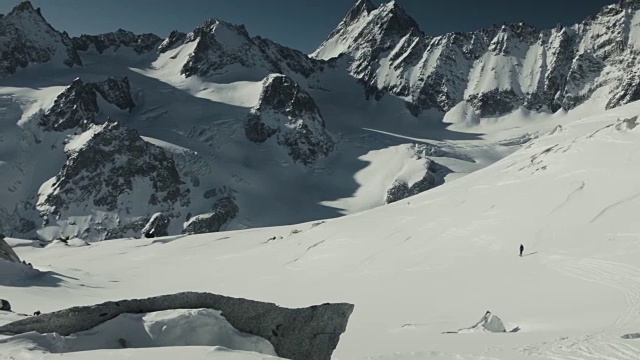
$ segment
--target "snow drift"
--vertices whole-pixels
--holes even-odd
[[[32,349],[53,353],[62,353],[109,349],[185,346],[220,346],[233,350],[247,351],[276,356],[273,346],[265,339],[253,335],[242,333],[235,329],[218,311],[210,309],[180,309],[138,314],[122,314],[89,330],[76,333],[66,336],[62,336],[56,333],[50,333],[40,334],[32,332],[14,336],[0,341],[0,343],[21,342]]]

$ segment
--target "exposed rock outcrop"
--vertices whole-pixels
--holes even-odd
[[[470,327],[461,329],[457,331],[444,332],[448,334],[469,333],[480,332],[503,333],[509,332],[514,333],[521,331],[520,327],[516,327],[508,331],[505,326],[503,322],[500,318],[489,311],[487,311],[483,316],[477,323]]]
[[[119,109],[131,111],[136,105],[132,98],[130,85],[127,77],[120,78],[108,77],[106,80],[92,84],[95,90],[108,102],[118,107]]]
[[[96,123],[96,116],[100,110],[97,100],[97,94],[101,95],[105,101],[114,105],[123,110],[131,110],[136,106],[131,96],[129,83],[127,78],[116,78],[110,77],[103,81],[95,83],[85,83],[79,78],[75,79],[62,93],[58,95],[53,104],[44,114],[41,118],[39,124],[45,129],[49,131],[64,131],[77,128],[84,130],[88,129],[90,125]]]
[[[145,236],[152,235],[152,237],[161,237],[170,235],[168,231],[171,219],[163,213],[156,213],[151,216],[149,221],[142,230],[141,233]]]
[[[212,209],[212,212],[195,216],[188,220],[184,225],[183,233],[188,234],[196,234],[218,232],[224,225],[237,216],[239,208],[233,199],[229,197],[225,197],[218,200],[214,205]]]
[[[278,356],[294,360],[329,360],[333,351],[338,344],[340,335],[346,330],[347,322],[355,306],[345,303],[320,305],[297,309],[286,309],[273,304],[206,293],[195,293],[189,292],[142,299],[117,301],[91,306],[76,307],[52,313],[45,314],[13,322],[0,327],[0,334],[19,334],[32,331],[43,333],[57,333],[64,336],[90,329],[121,314],[132,313],[144,313],[176,309],[197,309],[202,308],[219,310],[228,322],[241,332],[259,336],[271,342]]]
[[[2,299],[0,299],[0,311],[5,311],[10,312],[12,308],[11,309],[11,305],[8,300]]]
[[[174,209],[187,206],[189,202],[188,191],[183,189],[183,182],[172,159],[162,149],[143,140],[135,130],[129,129],[117,123],[107,123],[102,125],[93,125],[85,132],[72,138],[65,148],[68,158],[66,163],[58,174],[40,192],[37,208],[46,221],[56,220],[61,221],[67,217],[93,213],[97,210],[107,213],[112,221],[102,221],[101,226],[93,225],[91,231],[101,231],[102,238],[116,228],[127,227],[131,220],[136,227],[129,229],[138,234],[148,220],[138,221],[140,216],[146,216],[150,213],[161,212],[171,213]],[[66,234],[85,238],[91,237],[86,233]],[[113,236],[123,235],[116,231]]]
[[[389,204],[413,196],[431,189],[442,183],[445,175],[451,172],[451,170],[431,160],[427,160],[428,162],[427,169],[423,178],[409,186],[409,185],[406,181],[396,180],[392,186],[387,190],[386,203]]]
[[[314,163],[319,157],[328,155],[334,148],[334,141],[325,129],[325,124],[320,112],[313,98],[289,77],[282,75],[271,75],[263,81],[263,87],[258,104],[251,111],[245,125],[245,133],[248,139],[257,143],[263,143],[276,134],[278,144],[287,148],[290,157],[295,161],[307,165]]]
[[[185,41],[186,35],[185,33],[174,30],[170,34],[167,38],[163,40],[161,44],[159,45],[158,50],[159,53],[163,53],[167,51],[178,44],[179,44]]]
[[[96,94],[91,84],[86,84],[79,78],[73,81],[56,99],[51,107],[42,116],[39,124],[49,131],[63,131],[76,128],[87,129],[90,124],[94,123],[95,115],[99,110]]]

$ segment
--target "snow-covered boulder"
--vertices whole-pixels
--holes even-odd
[[[41,334],[31,333],[18,335],[11,337],[6,341],[17,341],[36,344],[39,349],[53,353],[64,353],[110,349],[191,346],[205,346],[209,347],[220,346],[230,350],[252,352],[272,356],[276,355],[272,344],[265,339],[254,335],[243,333],[234,328],[217,310],[209,309],[177,309],[145,313],[124,313],[89,330],[75,333],[69,336],[62,336],[55,334]]]
[[[262,143],[275,136],[278,144],[287,148],[289,156],[295,161],[307,165],[314,163],[319,157],[328,155],[333,149],[335,145],[333,140],[325,128],[325,124],[320,112],[313,98],[294,81],[285,75],[271,75],[263,81],[263,88],[257,105],[252,108],[245,125],[245,133],[248,139],[257,143]]]
[[[507,331],[501,319],[497,316],[489,312],[487,312],[481,321],[476,327],[481,327],[485,330],[489,332],[498,333],[506,332]]]
[[[66,146],[67,161],[58,174],[41,187],[37,207],[46,224],[67,223],[73,231],[64,235],[93,240],[123,236],[122,231],[114,231],[121,228],[126,229],[125,233],[131,232],[138,234],[148,221],[148,215],[158,212],[172,213],[174,209],[189,205],[188,191],[183,188],[183,182],[172,158],[166,155],[164,150],[143,140],[135,130],[129,129],[117,123],[106,123],[102,125],[93,125],[85,132],[72,138]],[[91,218],[80,221],[72,219],[77,216]]]
[[[198,293],[189,292],[143,299],[125,300],[104,303],[92,306],[82,306],[19,320],[0,327],[0,334],[21,334],[34,331],[42,334],[53,333],[66,336],[95,328],[100,325],[123,314],[136,314],[149,313],[174,309],[209,309],[218,310],[228,323],[240,332],[261,337],[269,341],[278,356],[294,360],[329,360],[338,343],[340,336],[346,329],[347,323],[354,308],[352,304],[343,303],[325,304],[296,309],[283,308],[274,304],[207,293]],[[167,336],[173,332],[168,329]]]
[[[507,332],[505,325],[501,319],[497,316],[493,314],[488,310],[479,321],[471,327],[458,330],[458,331],[452,333],[467,333],[484,332],[499,333],[503,333]],[[514,328],[508,332],[517,332],[521,329],[519,327]]]
[[[81,67],[82,63],[68,35],[57,31],[45,20],[39,9],[34,9],[29,1],[23,1],[5,16],[0,16],[0,78],[14,74],[19,68],[25,68],[31,64],[40,64],[52,62],[63,64],[70,67],[76,65]]]
[[[412,150],[415,151],[415,159],[424,161],[424,175],[420,178],[410,183],[405,179],[396,179],[386,193],[386,203],[390,204],[429,190],[445,182],[444,177],[451,172],[451,170],[426,157],[425,154],[432,154],[456,156],[457,155],[445,151],[436,147],[427,145],[417,145],[412,147]],[[464,158],[462,155],[458,157]]]
[[[196,234],[217,232],[226,224],[231,220],[236,217],[239,211],[239,207],[231,197],[225,197],[217,200],[210,213],[197,215],[188,220],[184,225],[183,229],[183,233],[188,234]]]

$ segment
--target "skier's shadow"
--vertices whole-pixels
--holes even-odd
[[[524,257],[534,255],[538,253],[539,252],[533,252],[531,253],[523,254],[522,257]]]

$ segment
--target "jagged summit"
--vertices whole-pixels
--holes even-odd
[[[11,12],[0,18],[0,48],[2,52],[2,57],[0,63],[0,79],[16,72],[18,68],[24,68],[31,64],[39,64],[51,62],[58,62],[67,66],[81,65],[82,63],[67,34],[56,31],[43,17],[39,9],[35,9],[29,1],[24,1],[16,6]]]
[[[396,22],[396,24],[386,25],[396,28],[400,31],[404,31],[414,29],[420,29],[417,23],[405,10],[396,0],[389,1],[391,2],[383,4],[378,8],[378,12],[382,15],[387,16],[388,21]]]
[[[392,42],[397,41],[405,35],[414,32],[421,33],[417,24],[396,1],[385,3],[376,8],[369,0],[359,0],[343,19],[338,26],[310,57],[327,60],[348,53],[358,52],[363,48],[367,51],[385,50]]]
[[[350,26],[362,16],[367,15],[371,12],[376,9],[375,5],[369,0],[358,0],[356,3],[341,22],[338,27],[339,28]]]
[[[84,52],[93,49],[101,54],[109,49],[117,51],[121,48],[130,48],[139,55],[156,50],[157,46],[163,41],[160,37],[152,33],[138,34],[121,29],[114,32],[96,35],[82,35],[79,37],[74,37],[72,40],[76,50]]]
[[[270,74],[278,73],[292,76],[297,79],[306,78],[323,69],[324,63],[311,58],[299,51],[291,49],[259,36],[251,37],[244,25],[235,25],[213,17],[192,31],[186,34],[174,30],[158,47],[158,52],[170,62],[178,62],[180,74],[187,78],[196,76],[205,79],[215,79],[222,82],[232,82],[242,80],[260,81]],[[177,56],[183,53],[187,56]],[[183,51],[186,46],[189,50]]]
[[[40,10],[39,8],[34,8],[30,1],[26,0],[25,0],[16,5],[9,14],[13,13],[14,12],[33,12],[38,14],[41,15]]]

